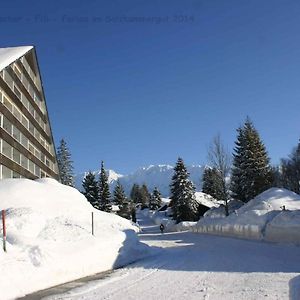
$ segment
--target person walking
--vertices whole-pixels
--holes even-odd
[[[160,227],[161,234],[163,234],[163,232],[165,228],[165,227],[161,222]]]

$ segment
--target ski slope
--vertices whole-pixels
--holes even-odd
[[[62,294],[49,296],[47,300],[68,299],[76,300],[111,299],[219,299],[225,300],[242,299],[252,300],[267,299],[300,299],[300,263],[299,258],[300,248],[296,246],[267,243],[185,232],[159,234],[157,225],[153,225],[148,217],[140,214],[139,219],[143,232],[140,236],[142,241],[153,247],[153,255],[131,265],[113,272],[105,278],[96,280]]]

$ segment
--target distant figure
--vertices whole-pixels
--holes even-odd
[[[280,207],[281,209],[285,211],[286,210],[285,205],[284,205]]]
[[[163,234],[163,233],[165,226],[162,224],[160,224],[160,230],[162,234]]]

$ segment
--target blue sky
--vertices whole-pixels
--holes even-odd
[[[206,164],[208,144],[218,132],[231,153],[238,128],[249,114],[261,135],[273,163],[278,163],[281,158],[287,156],[300,137],[299,122],[300,100],[300,2],[295,0],[245,1],[199,1],[170,1],[92,1],[53,1],[13,0],[1,2],[0,21],[1,46],[36,45],[54,137],[57,145],[62,136],[66,139],[71,150],[76,172],[99,168],[102,159],[107,167],[122,173],[133,172],[137,167],[160,163],[174,164],[178,156],[182,156],[187,164]]]

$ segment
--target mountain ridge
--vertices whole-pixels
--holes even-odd
[[[166,164],[159,164],[155,165],[150,165],[146,167],[140,167],[135,171],[131,173],[126,175],[120,174],[115,171],[110,169],[106,170],[108,176],[108,180],[110,187],[111,193],[116,185],[118,179],[123,186],[126,194],[129,195],[133,184],[135,183],[141,185],[146,184],[150,192],[152,192],[155,186],[159,189],[163,197],[168,197],[170,194],[170,189],[169,187],[173,173],[173,166]],[[196,187],[196,191],[201,191],[202,185],[202,176],[205,166],[197,165],[187,166],[187,169],[190,174],[190,178]],[[76,175],[75,178],[75,187],[80,190],[82,190],[82,181],[87,172]],[[92,172],[97,176],[101,172],[98,170]]]

